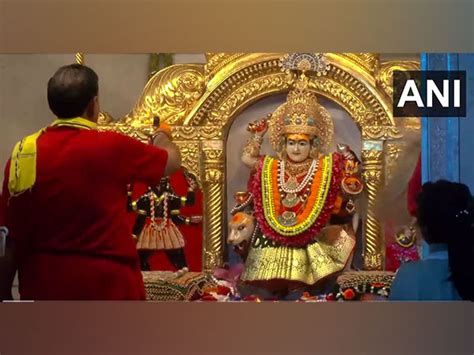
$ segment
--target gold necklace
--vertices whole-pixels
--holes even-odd
[[[292,176],[298,176],[307,173],[312,163],[312,159],[306,159],[305,161],[301,163],[297,163],[291,162],[288,160],[285,161],[286,169],[287,173]]]
[[[308,184],[311,184],[314,175],[318,168],[319,162],[312,159],[308,159],[301,163],[291,163],[288,161],[282,161],[280,165],[279,188],[281,194],[282,200],[281,199],[282,205],[286,208],[292,208],[296,206],[301,202],[305,202],[306,198],[297,194],[303,189],[307,188]],[[301,184],[298,183],[298,176],[305,176]],[[287,169],[292,167],[294,171],[288,171]],[[286,174],[288,174],[288,178],[285,182]]]

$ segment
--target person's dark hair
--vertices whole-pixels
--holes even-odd
[[[91,68],[77,64],[60,67],[53,76],[49,79],[47,93],[49,106],[52,112],[59,118],[72,118],[80,116],[85,112],[91,100],[98,95],[98,76]]]
[[[449,263],[452,280],[461,297],[467,300],[474,300],[474,274],[473,270],[474,258],[474,205],[472,195],[467,185],[440,180],[434,183],[430,182],[424,184],[418,198],[418,208],[417,213],[418,223],[422,231],[423,237],[428,244],[439,243],[448,243]]]

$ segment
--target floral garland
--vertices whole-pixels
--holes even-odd
[[[381,271],[353,271],[351,272],[345,272],[339,276],[333,292],[327,295],[327,300],[332,301],[370,300],[374,297],[385,299],[389,296],[392,283],[395,275],[393,272]]]
[[[313,203],[312,207],[298,218],[298,225],[290,227],[283,226],[277,221],[275,211],[278,211],[279,198],[275,194],[280,195],[278,191],[273,192],[270,186],[271,182],[267,180],[264,184],[264,179],[270,178],[269,174],[273,174],[272,178],[277,179],[277,174],[270,173],[269,166],[272,158],[265,157],[259,161],[256,173],[250,184],[250,188],[254,198],[255,217],[264,235],[270,239],[282,245],[297,247],[302,247],[314,240],[320,231],[328,222],[338,194],[342,177],[341,173],[340,158],[339,154],[335,153],[331,156],[325,157],[323,161],[327,168],[319,172],[322,180],[320,189],[314,189],[309,197],[308,204]],[[266,204],[271,200],[275,203],[274,207]],[[317,179],[313,182],[317,184]],[[274,196],[269,194],[274,192]]]
[[[280,195],[276,187],[278,183],[275,176],[278,168],[278,161],[270,157],[266,157],[263,162],[262,175],[262,180],[263,210],[268,224],[277,232],[286,236],[293,236],[301,233],[311,227],[319,216],[324,206],[329,189],[332,170],[331,168],[332,160],[330,157],[324,157],[321,169],[317,171],[314,181],[311,187],[311,193],[308,199],[307,207],[299,217],[299,223],[293,226],[285,226],[280,223],[278,219],[278,212],[280,209]]]
[[[344,301],[359,300],[363,294],[369,294],[388,298],[390,291],[390,285],[386,283],[380,282],[370,282],[365,284],[349,287],[339,287],[338,290],[333,293],[328,294],[325,298],[329,301]]]

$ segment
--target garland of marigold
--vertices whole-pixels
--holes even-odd
[[[316,173],[310,195],[308,198],[307,205],[303,213],[298,216],[297,226],[287,227],[280,224],[277,219],[277,213],[274,211],[279,211],[280,205],[280,197],[278,189],[273,189],[269,186],[263,187],[263,181],[272,177],[273,186],[277,186],[276,174],[274,169],[278,167],[276,163],[272,158],[266,157],[260,160],[255,174],[251,180],[249,188],[253,192],[254,200],[255,216],[262,232],[268,238],[282,245],[300,247],[306,245],[315,239],[319,232],[328,222],[336,200],[340,187],[341,177],[340,156],[336,153],[331,156],[323,158],[322,163],[323,168]]]
[[[262,181],[261,186],[263,198],[263,204],[265,217],[269,225],[277,232],[286,236],[293,236],[297,235],[311,227],[319,216],[324,206],[329,189],[331,179],[332,165],[332,160],[330,156],[326,156],[320,160],[320,168],[317,172],[311,187],[311,192],[306,205],[305,209],[301,215],[297,224],[293,226],[286,226],[280,223],[278,219],[280,208],[280,195],[278,189],[278,176],[277,171],[279,162],[271,157],[265,157],[262,170]]]

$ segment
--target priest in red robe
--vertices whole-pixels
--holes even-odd
[[[168,130],[158,130],[153,145],[147,145],[126,136],[110,132],[100,132],[95,128],[99,112],[98,95],[98,78],[94,71],[87,67],[79,65],[69,65],[59,69],[48,82],[48,100],[50,108],[57,118],[50,126],[22,139],[15,147],[5,169],[3,195],[7,202],[6,222],[14,249],[15,262],[18,268],[20,298],[30,300],[145,300],[145,292],[136,249],[127,220],[127,185],[131,183],[157,184],[163,176],[174,172],[180,167],[180,156],[177,148],[170,140]]]

